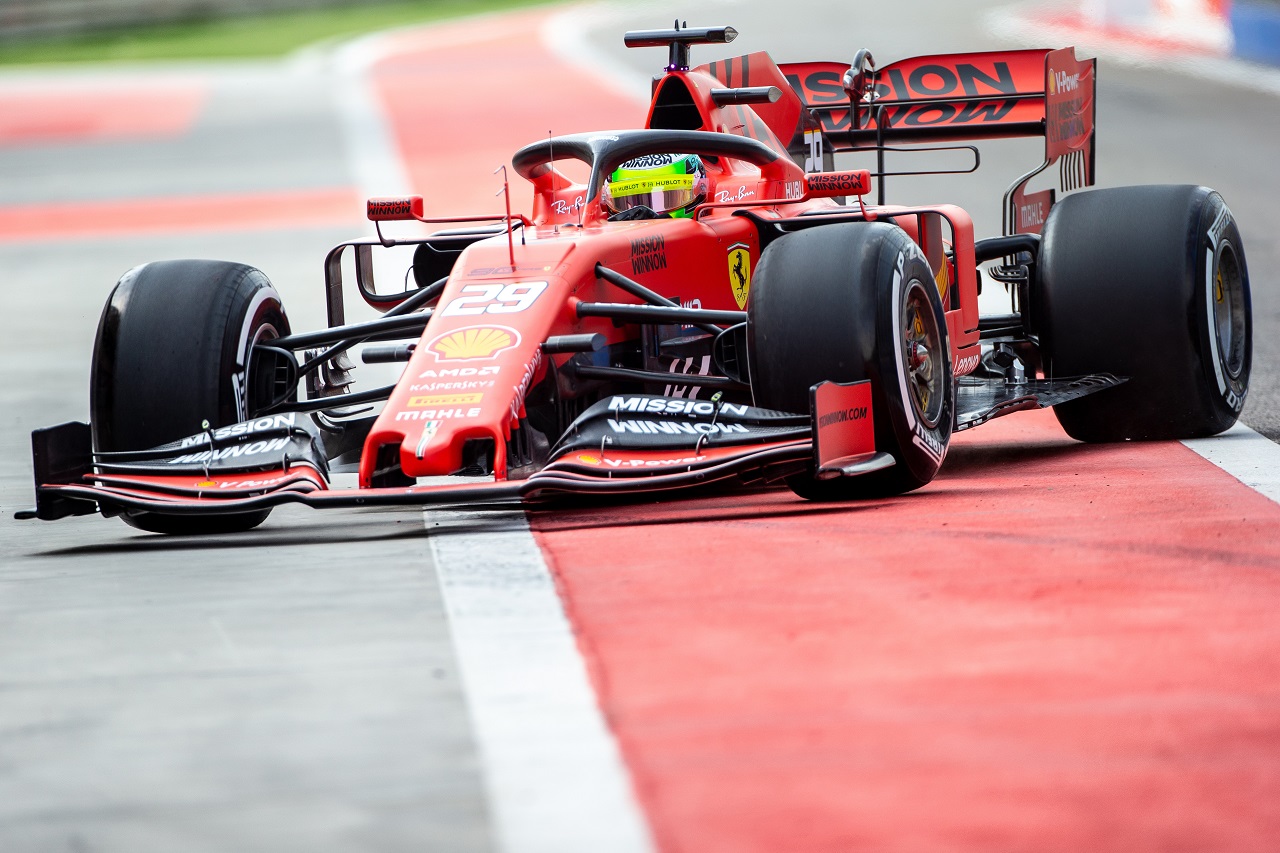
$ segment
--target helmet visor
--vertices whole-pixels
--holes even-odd
[[[660,215],[682,210],[698,201],[705,192],[705,186],[699,186],[698,175],[665,174],[610,181],[604,185],[602,202],[613,212],[621,212],[640,206],[647,206]]]

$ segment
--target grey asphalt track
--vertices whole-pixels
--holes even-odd
[[[249,535],[223,538],[159,538],[95,517],[51,524],[15,522],[12,512],[30,503],[29,430],[87,416],[87,376],[94,331],[102,303],[119,273],[146,260],[176,257],[235,258],[269,271],[299,329],[322,324],[320,265],[329,246],[361,232],[357,208],[351,228],[203,234],[0,245],[4,310],[0,314],[0,353],[13,370],[0,395],[0,851],[253,851],[482,850],[492,849],[478,763],[427,540],[419,512],[313,512],[287,507]],[[42,146],[0,150],[1,203],[281,190],[348,185],[350,180],[325,82],[266,67],[219,76],[207,108],[188,137],[140,144]]]
[[[31,504],[29,433],[35,427],[86,417],[89,355],[100,306],[119,273],[138,262],[169,257],[218,257],[254,263],[276,281],[298,329],[320,323],[320,264],[327,247],[360,229],[355,218],[351,230],[314,229],[0,245],[0,594],[0,851],[484,850],[492,847],[479,764],[421,518],[413,512],[278,510],[261,530],[239,537],[164,540],[97,517],[50,524],[14,522],[13,511]],[[345,186],[351,182],[324,67],[255,63],[216,71],[214,96],[189,137],[134,145],[120,143],[0,148],[0,206],[48,201]],[[1280,182],[1274,161],[1280,125],[1277,97],[1201,79],[1170,68],[1129,69],[1103,59],[1099,73],[1099,184],[1204,183],[1222,191],[1242,226],[1254,288],[1255,346],[1252,389],[1243,420],[1275,441],[1280,439],[1280,297],[1274,286],[1280,248],[1274,225]],[[913,54],[1015,46],[990,35],[982,15],[997,4],[921,0],[875,9],[841,0],[793,2],[782,16],[772,0],[718,0],[704,3],[632,6],[592,39],[618,61],[647,74],[662,66],[662,51],[621,49],[621,29],[667,26],[677,13],[694,24],[732,24],[743,34],[730,51],[697,48],[696,61],[767,48],[779,59],[850,59],[864,45],[883,63]],[[999,192],[1039,155],[1035,142],[992,145],[981,174],[892,187],[890,201],[951,201],[969,207],[985,234],[999,230]]]

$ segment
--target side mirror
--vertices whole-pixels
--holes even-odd
[[[806,197],[822,197],[863,196],[871,191],[871,178],[869,170],[817,173],[805,174]]]
[[[422,221],[424,214],[424,202],[422,196],[409,196],[398,198],[376,198],[367,200],[367,218],[372,221],[406,221],[413,220]]]

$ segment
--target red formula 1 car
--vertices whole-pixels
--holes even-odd
[[[62,424],[33,434],[37,506],[24,517],[55,518],[98,511],[155,532],[247,530],[277,505],[455,504],[593,494],[645,493],[721,482],[784,483],[811,500],[902,494],[930,482],[942,464],[953,432],[1017,410],[1052,405],[1069,435],[1088,441],[1176,438],[1218,433],[1235,423],[1247,391],[1251,357],[1249,285],[1240,232],[1215,191],[1195,186],[1147,186],[1070,193],[1027,192],[1030,179],[1056,163],[1066,192],[1093,184],[1095,62],[1077,60],[1071,48],[916,57],[877,68],[866,50],[850,64],[775,64],[765,52],[688,67],[691,45],[731,42],[731,27],[670,29],[626,34],[628,47],[667,47],[666,73],[656,81],[645,128],[549,138],[518,150],[513,171],[532,183],[535,197],[530,214],[475,217],[424,238],[383,236],[384,220],[427,220],[420,197],[369,201],[380,237],[338,245],[327,257],[328,329],[293,333],[277,293],[262,272],[232,262],[156,261],[126,272],[110,296],[98,327],[91,377],[91,424]],[[966,211],[946,203],[915,208],[885,204],[885,152],[946,149],[978,164],[977,150],[964,142],[1021,135],[1045,138],[1045,162],[1016,181],[1006,194],[1003,235],[976,240]],[[409,289],[380,293],[373,281],[375,253],[414,246]],[[404,362],[400,379],[388,387],[352,392],[350,353],[366,362]],[[348,325],[344,314],[344,269],[381,318]],[[979,316],[977,296],[983,277],[1010,290],[1012,311]],[[875,169],[835,169],[834,153],[863,152]],[[360,473],[357,488],[330,488],[330,472]]]

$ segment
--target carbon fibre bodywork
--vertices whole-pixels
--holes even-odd
[[[425,237],[360,239],[336,246],[325,264],[329,328],[257,344],[237,382],[269,375],[277,392],[251,406],[238,423],[218,423],[148,450],[108,453],[96,448],[85,424],[66,424],[33,434],[37,507],[23,516],[49,519],[78,514],[236,515],[294,501],[315,507],[471,503],[543,499],[562,494],[656,492],[716,482],[771,483],[797,477],[857,477],[894,464],[864,425],[874,414],[855,392],[800,412],[777,412],[757,404],[746,350],[753,277],[771,243],[799,230],[852,222],[888,222],[907,235],[925,259],[940,297],[949,374],[958,381],[957,430],[1021,408],[1058,404],[1123,382],[1110,376],[1020,381],[1012,366],[1036,340],[1023,289],[1053,191],[1026,195],[1026,183],[1038,170],[1061,163],[1064,189],[1093,183],[1093,67],[1068,49],[920,57],[876,69],[865,50],[853,63],[775,63],[763,52],[689,69],[689,45],[733,39],[730,27],[627,34],[631,46],[667,45],[672,60],[656,84],[644,129],[603,131],[538,141],[515,152],[511,169],[535,188],[529,212],[432,219],[418,197],[370,200],[369,219],[455,225]],[[909,207],[864,202],[875,180],[884,194],[885,169],[834,169],[833,154],[1014,135],[1045,136],[1045,163],[1012,186],[1006,200],[1006,235],[977,242],[969,214],[951,204]],[[694,153],[707,163],[711,195],[690,219],[613,217],[600,201],[604,177],[628,160]],[[1020,313],[993,318],[978,317],[979,263],[1006,258],[999,274],[1022,300]],[[411,290],[383,292],[373,280],[373,253],[405,244],[415,247]],[[403,374],[392,387],[349,393],[350,352],[360,346],[365,360],[404,362]],[[344,266],[355,269],[355,290],[385,317],[365,323],[346,324]],[[356,488],[332,488],[334,470],[358,473]],[[570,178],[564,160],[585,165],[585,180]]]

